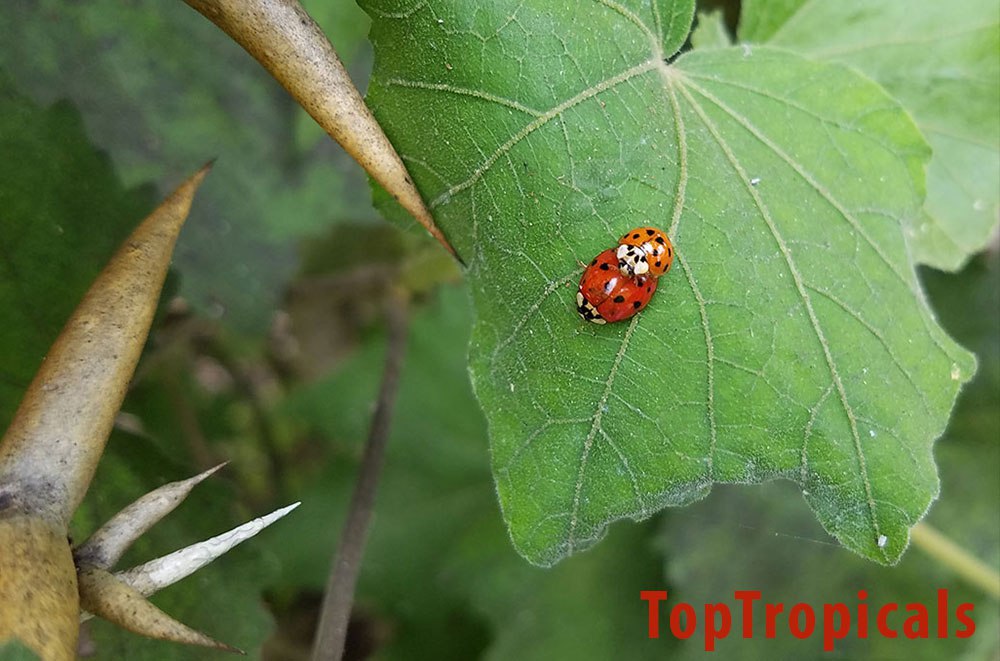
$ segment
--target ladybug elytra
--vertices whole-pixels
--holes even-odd
[[[611,323],[632,317],[647,305],[656,289],[658,279],[646,276],[628,277],[620,271],[615,249],[607,249],[598,255],[588,266],[581,278],[576,302],[579,314],[586,320],[598,324]]]

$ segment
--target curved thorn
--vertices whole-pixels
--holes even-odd
[[[122,582],[105,570],[91,567],[79,573],[80,604],[82,608],[128,630],[151,638],[207,647],[242,654],[246,654],[242,650],[215,640],[174,619],[152,604],[134,588]]]
[[[77,565],[81,567],[95,567],[105,569],[113,567],[133,542],[178,506],[190,493],[195,486],[225,466],[225,462],[188,479],[166,484],[141,497],[115,515],[75,549],[74,554]]]

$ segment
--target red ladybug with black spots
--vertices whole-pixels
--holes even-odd
[[[598,324],[612,323],[632,317],[647,305],[656,289],[658,279],[645,276],[629,277],[623,274],[619,267],[615,249],[607,249],[601,253],[589,264],[581,278],[576,300],[578,312],[583,319]]]
[[[674,255],[672,243],[663,231],[653,227],[642,227],[631,230],[622,236],[617,247],[603,251],[587,266],[581,278],[576,300],[578,312],[584,320],[599,324],[611,323],[630,318],[646,307],[655,292],[659,277],[669,271]]]

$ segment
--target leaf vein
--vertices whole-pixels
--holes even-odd
[[[884,251],[878,243],[873,240],[855,216],[821,184],[794,159],[763,133],[746,118],[735,111],[707,90],[685,79],[687,84],[742,126],[789,166],[825,200],[829,203],[850,226],[854,230],[855,236],[860,236],[890,270],[904,287],[919,301],[924,304],[921,310],[922,321],[928,336],[942,354],[951,358],[950,354],[942,344],[937,334],[932,331],[924,297],[914,279],[906,277]],[[683,86],[681,90],[704,119],[708,118]],[[712,134],[720,144],[725,145],[717,130]],[[751,194],[756,201],[760,199],[756,189],[751,189]],[[745,171],[740,167],[740,172],[745,184],[748,180]],[[724,151],[729,155],[731,151],[726,144]]]
[[[397,86],[414,89],[445,92],[456,95],[471,97],[491,102],[509,108],[513,109],[536,118],[540,117],[543,113],[511,99],[479,90],[455,86],[444,83],[430,83],[421,81],[396,78],[391,78],[384,82],[388,86]]]
[[[497,358],[501,351],[507,347],[516,337],[520,331],[527,322],[538,310],[547,298],[560,287],[572,281],[578,275],[578,271],[550,282],[537,299],[525,312],[523,316],[520,318],[506,338],[497,343],[490,360],[491,372],[495,372],[495,365]]]
[[[872,334],[879,342],[897,368],[901,372],[913,389],[919,396],[926,411],[930,412],[930,406],[924,391],[918,387],[911,374],[902,364],[881,332],[866,321],[861,315],[838,297],[826,290],[805,282],[806,287],[834,303]]]
[[[494,164],[498,159],[531,134],[567,110],[597,95],[650,70],[655,66],[655,61],[647,60],[630,68],[623,72],[585,89],[547,111],[525,126],[501,145],[475,169],[465,181],[454,185],[436,197],[429,205],[431,209],[438,207],[453,196],[467,189],[478,181]]]
[[[812,434],[812,430],[819,412],[826,400],[833,390],[835,386],[832,380],[817,402],[810,410],[810,416],[805,427],[800,458],[800,484],[803,489],[807,488],[808,482],[808,456],[807,452],[808,442]]]
[[[688,90],[682,87],[681,91],[724,154],[753,200],[762,218],[775,241],[795,285],[823,354],[848,421],[868,509],[868,517],[873,529],[873,542],[881,533],[871,480],[868,474],[867,463],[858,432],[856,417],[848,398],[828,341],[814,309],[803,279],[783,237],[756,187],[749,184],[749,177],[736,155],[722,136],[716,126]],[[737,120],[748,130],[766,140],[748,121],[741,117]],[[708,100],[714,100],[708,93],[695,86]],[[800,168],[796,168],[804,178],[809,176]],[[736,114],[724,109],[736,118]],[[775,144],[772,149],[780,151]],[[843,209],[837,202],[836,208]],[[815,186],[820,189],[816,181]]]
[[[586,466],[589,455],[595,436],[600,428],[604,410],[611,392],[618,370],[638,322],[642,315],[640,314],[632,318],[622,339],[621,344],[609,373],[604,390],[593,415],[591,428],[584,442],[578,469],[571,510],[571,517],[568,534],[568,552],[572,553],[576,540],[575,536],[579,518],[580,499]]]
[[[662,45],[657,37],[641,19],[634,13],[622,5],[612,0],[596,0],[601,4],[615,11],[637,26],[649,40],[654,59],[660,61],[664,59]]]
[[[708,480],[714,480],[714,459],[717,448],[718,425],[716,421],[715,400],[714,366],[716,361],[714,343],[707,312],[707,306],[687,261],[681,254],[677,258],[697,302],[706,348],[706,360],[707,374],[706,379],[707,399],[706,410],[709,429],[709,448],[707,464]]]
[[[528,436],[525,440],[515,451],[503,466],[498,467],[498,473],[507,475],[519,459],[523,453],[539,435],[543,433],[550,427],[563,425],[582,424],[590,421],[590,418],[556,418],[547,420],[532,432]]]
[[[599,430],[603,440],[612,448],[617,455],[622,465],[629,477],[634,496],[640,507],[642,518],[646,518],[650,515],[639,486],[638,480],[628,461],[627,457],[618,446],[611,438],[603,428]]]

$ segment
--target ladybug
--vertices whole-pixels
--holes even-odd
[[[616,253],[620,270],[627,276],[649,275],[655,278],[664,275],[671,267],[674,255],[671,241],[662,230],[652,227],[640,227],[631,230],[621,237]]]
[[[607,249],[592,260],[582,275],[576,300],[578,312],[584,320],[599,324],[611,323],[632,317],[644,308],[650,300],[657,287],[657,278],[643,275],[628,277],[619,268],[619,262],[615,249]]]

